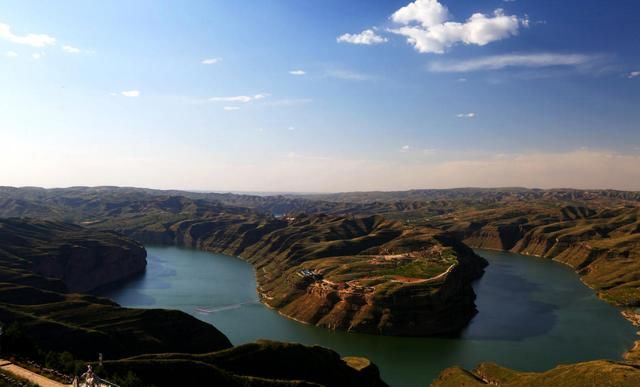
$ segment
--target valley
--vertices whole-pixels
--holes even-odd
[[[606,302],[627,308],[624,314],[633,321],[636,317],[632,308],[638,305],[638,194],[630,192],[608,191],[500,189],[427,190],[402,192],[319,195],[258,196],[105,187],[50,190],[0,187],[0,217],[34,217],[52,222],[73,222],[102,233],[115,231],[144,244],[179,246],[240,257],[255,268],[259,298],[265,305],[294,320],[323,328],[372,334],[411,336],[453,334],[463,331],[478,311],[471,282],[481,277],[487,262],[468,247],[502,250],[551,259],[568,265]],[[55,267],[40,264],[40,274],[59,278],[63,277]],[[459,373],[446,370],[437,383],[448,383],[461,377]],[[601,364],[594,362],[575,365],[589,368]],[[80,290],[89,285],[73,284]],[[634,355],[626,357],[633,364]]]

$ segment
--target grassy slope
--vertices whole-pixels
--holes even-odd
[[[170,354],[148,355],[139,356],[110,363],[109,366],[115,366],[130,367],[150,361],[160,361],[169,364],[178,364],[185,361],[194,362],[231,373],[237,377],[246,378],[259,378],[265,380],[302,380],[328,386],[342,385],[347,386],[382,386],[378,376],[379,372],[376,366],[361,358],[350,359],[350,364],[357,360],[362,364],[367,364],[363,367],[353,367],[343,360],[333,351],[317,346],[310,347],[297,344],[283,343],[264,340],[239,346],[227,350],[205,354]]]
[[[529,372],[519,372],[504,368],[491,363],[484,363],[471,372],[465,370],[458,367],[454,367],[444,370],[432,384],[433,387],[474,387],[490,385],[496,385],[508,387],[552,386],[557,387],[598,387],[602,386],[633,387],[640,385],[640,366],[630,364],[600,360],[567,365],[562,365],[548,371],[539,373]]]

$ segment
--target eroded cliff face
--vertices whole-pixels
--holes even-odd
[[[90,243],[83,245],[67,245],[61,246],[58,254],[39,257],[33,261],[33,271],[41,275],[62,280],[71,292],[84,292],[101,287],[143,272],[146,266],[146,251],[141,245],[132,243],[122,246],[109,246],[98,243]]]
[[[511,250],[526,234],[526,229],[523,225],[515,223],[495,226],[490,224],[476,223],[472,223],[456,233],[458,238],[468,245],[477,248],[504,250]]]
[[[145,249],[139,244],[119,234],[88,229],[73,224],[25,219],[0,219],[0,321],[18,323],[28,334],[29,340],[44,351],[68,351],[83,359],[94,359],[97,352],[102,352],[107,359],[152,352],[208,352],[231,347],[229,340],[214,327],[180,311],[124,308],[109,300],[81,294],[76,291],[92,288],[119,279],[145,269]]]
[[[142,245],[122,235],[113,232],[92,230],[66,223],[13,219],[0,220],[0,239],[3,243],[4,251],[14,255],[31,271],[42,276],[63,281],[68,290],[75,292],[85,292],[143,272],[146,266],[146,251]]]
[[[627,206],[617,208],[597,211],[582,207],[564,207],[557,210],[530,214],[512,219],[507,219],[494,213],[475,215],[479,220],[475,222],[462,222],[454,224],[451,228],[458,239],[475,248],[485,248],[511,251],[517,253],[552,259],[572,267],[581,277],[586,284],[595,289],[602,298],[614,304],[624,306],[640,306],[640,289],[637,284],[640,273],[640,208]]]

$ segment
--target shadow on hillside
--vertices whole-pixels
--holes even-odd
[[[511,265],[496,262],[492,262],[484,276],[474,284],[474,289],[478,297],[476,302],[479,312],[461,336],[466,339],[519,341],[526,338],[544,335],[550,331],[556,323],[557,319],[555,311],[557,306],[535,300],[533,295],[541,289],[540,285],[531,282],[523,276],[518,274]]]

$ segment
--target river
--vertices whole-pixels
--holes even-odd
[[[490,262],[484,276],[474,284],[479,312],[460,336],[449,338],[413,338],[380,336],[331,331],[298,323],[283,317],[259,303],[254,272],[249,264],[237,258],[177,247],[148,247],[148,266],[145,274],[105,290],[99,294],[128,307],[179,309],[216,326],[236,345],[253,341],[261,338],[321,345],[335,350],[343,356],[353,355],[366,356],[379,366],[383,379],[393,386],[426,386],[445,368],[456,364],[469,369],[486,360],[520,370],[535,371],[549,369],[559,364],[598,359],[621,359],[622,353],[629,349],[636,338],[636,331],[621,315],[618,309],[598,299],[570,268],[548,260],[505,252],[476,250]]]

